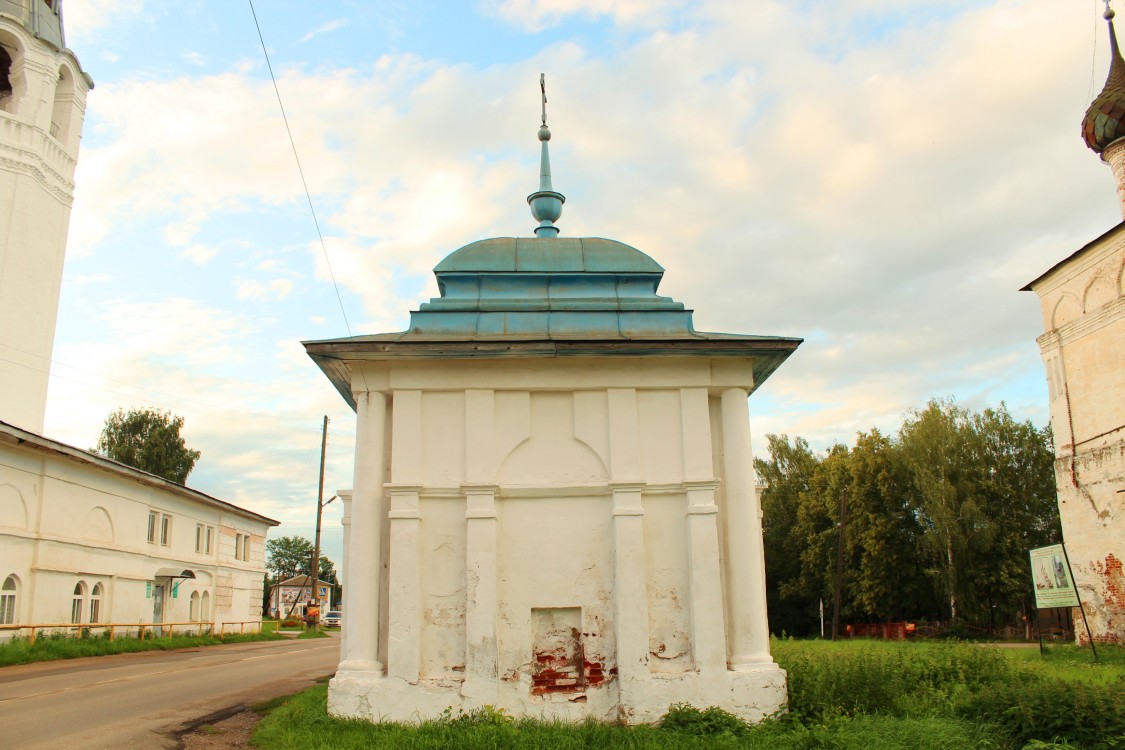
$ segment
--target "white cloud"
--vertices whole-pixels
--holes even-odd
[[[217,252],[216,248],[209,246],[197,243],[186,248],[180,253],[180,257],[194,262],[200,265],[204,265],[214,257]]]
[[[555,187],[569,197],[560,223],[564,236],[608,236],[636,245],[668,269],[661,291],[695,308],[697,329],[800,336],[807,341],[750,401],[757,445],[766,431],[806,435],[818,448],[875,425],[892,430],[909,408],[950,393],[982,406],[1007,397],[1016,414],[1046,422],[1044,396],[1019,383],[1043,382],[1034,338],[1041,330],[1037,301],[1016,289],[1118,220],[1111,177],[1075,134],[1090,76],[1089,9],[1050,0],[1001,3],[912,4],[868,0],[807,8],[786,2],[660,4],[678,24],[654,31],[631,2],[524,1],[495,4],[494,11],[525,29],[603,16],[638,32],[618,47],[583,47],[579,35],[513,63],[447,65],[406,54],[386,55],[370,66],[281,69],[280,84],[325,238],[332,275],[319,243],[300,236],[280,250],[254,238],[253,220],[308,210],[272,88],[253,60],[216,75],[107,82],[90,95],[99,146],[82,148],[69,256],[98,269],[124,228],[150,223],[159,242],[208,267],[205,289],[152,288],[160,303],[90,298],[105,311],[87,313],[105,329],[83,345],[65,343],[55,357],[80,369],[55,368],[48,425],[75,430],[84,446],[113,405],[147,399],[183,411],[205,457],[196,476],[217,495],[296,524],[308,522],[300,502],[314,485],[320,414],[332,414],[334,437],[347,440],[350,412],[295,340],[346,335],[330,278],[340,286],[355,334],[403,330],[410,309],[436,292],[430,270],[448,251],[483,236],[529,235],[534,225],[523,198],[538,186],[538,73],[547,69]],[[885,29],[861,39],[846,33],[862,14],[899,13]],[[340,444],[330,487],[350,483],[349,452]],[[266,327],[292,308],[294,329]],[[1109,63],[1098,57],[1098,82]]]
[[[594,18],[602,16],[611,17],[617,24],[628,25],[640,24],[649,27],[656,27],[666,21],[667,13],[686,4],[683,0],[486,0],[481,4],[485,12],[500,18],[527,31],[535,32],[559,24],[568,16],[581,15]]]
[[[284,299],[292,292],[293,282],[288,279],[276,279],[267,283],[255,280],[248,281],[238,284],[236,296],[238,300],[253,300]]]
[[[344,27],[348,24],[347,19],[335,19],[325,23],[301,37],[301,43],[307,42],[319,35],[331,32]]]
[[[149,12],[149,0],[65,0],[64,21],[68,39],[80,38],[91,35],[103,28],[133,18],[142,17]]]

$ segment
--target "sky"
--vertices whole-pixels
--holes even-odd
[[[45,433],[80,447],[93,447],[106,416],[115,408],[162,408],[184,416],[186,442],[203,454],[188,485],[283,522],[270,536],[314,534],[322,419],[329,416],[325,496],[351,486],[355,416],[305,353],[300,341],[404,330],[411,310],[437,293],[431,270],[445,255],[476,238],[533,235],[526,197],[538,185],[539,74],[546,73],[554,187],[566,195],[561,236],[609,236],[645,251],[667,269],[660,291],[694,309],[696,330],[801,337],[805,343],[750,399],[752,434],[758,450],[769,433],[805,436],[820,451],[874,427],[894,433],[909,410],[944,396],[977,410],[1004,402],[1017,418],[1048,424],[1047,392],[1036,338],[1043,330],[1038,300],[1019,288],[1121,220],[1109,169],[1080,141],[1079,121],[1108,71],[1108,39],[1098,0],[837,0],[465,0],[257,0],[254,4],[315,213],[314,221],[248,2],[241,0],[65,0],[66,40],[96,84],[88,99],[56,335]],[[341,566],[340,502],[325,507],[323,550]]]

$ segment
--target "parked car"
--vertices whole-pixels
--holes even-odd
[[[321,623],[325,626],[334,626],[339,627],[342,623],[342,613],[343,612],[336,610],[326,612]]]

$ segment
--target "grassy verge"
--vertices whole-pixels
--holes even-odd
[[[1107,648],[1096,665],[1087,651],[1055,646],[1044,659],[1035,651],[1004,650],[959,643],[898,644],[874,642],[839,643],[774,641],[774,657],[789,671],[791,712],[751,728],[726,712],[682,707],[671,709],[661,725],[630,727],[592,722],[576,726],[529,720],[514,720],[497,711],[481,710],[415,725],[367,723],[329,718],[326,713],[326,688],[322,685],[279,702],[260,724],[254,736],[255,745],[270,750],[377,748],[628,748],[632,750],[690,748],[890,750],[894,748],[1024,750],[1058,748],[1105,750],[1125,747],[1125,650]]]
[[[234,643],[283,639],[274,633],[252,634],[228,634],[220,638],[216,636],[192,636],[176,635],[169,637],[148,637],[143,640],[136,638],[118,636],[111,642],[107,635],[78,637],[62,634],[46,634],[38,636],[33,644],[23,638],[16,638],[0,645],[0,667],[34,662],[156,650],[167,650]]]

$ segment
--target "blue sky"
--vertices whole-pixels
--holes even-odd
[[[537,187],[538,75],[547,73],[555,186],[568,197],[560,227],[565,236],[609,236],[645,250],[668,270],[661,291],[695,309],[696,329],[804,337],[807,343],[750,399],[754,440],[761,447],[768,432],[805,435],[819,449],[874,426],[893,432],[908,409],[949,394],[975,409],[1005,401],[1018,417],[1047,423],[1046,386],[1035,340],[1043,325],[1036,298],[1017,289],[1120,220],[1109,170],[1081,144],[1077,122],[1109,69],[1101,3],[1053,0],[916,2],[848,0],[833,3],[706,0],[514,0],[316,3],[258,0],[255,5],[323,233],[335,286],[313,224],[246,1],[66,0],[67,41],[97,84],[89,96],[55,348],[46,433],[79,446],[93,446],[104,417],[115,407],[158,406],[185,415],[187,440],[204,455],[188,484],[285,522],[275,534],[312,534],[321,417],[331,417],[327,493],[350,486],[353,415],[299,346],[301,340],[401,330],[416,305],[437,293],[430,271],[449,251],[480,237],[532,234],[525,196]],[[325,550],[340,560],[339,503],[327,509]]]

